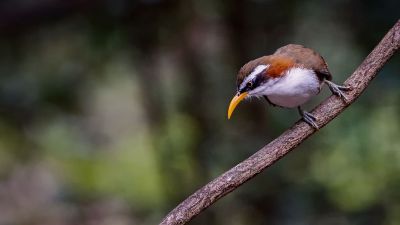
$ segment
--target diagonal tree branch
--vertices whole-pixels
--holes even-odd
[[[287,154],[313,134],[315,130],[305,123],[300,121],[295,124],[295,125],[247,159],[240,163],[198,190],[181,203],[166,216],[160,224],[164,225],[171,224],[185,224],[209,206],[247,181],[268,167]],[[329,97],[311,112],[317,117],[318,126],[323,127],[337,116],[357,99],[384,65],[400,47],[400,19],[394,26],[383,38],[380,42],[350,77],[343,83],[353,89],[347,94],[348,102],[344,102],[339,98],[335,96]]]

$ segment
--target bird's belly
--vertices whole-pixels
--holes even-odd
[[[272,95],[268,95],[268,99],[273,103],[276,105],[289,108],[296,107],[301,105],[308,101],[312,97],[316,95],[318,93],[312,94],[314,93],[302,93],[304,94],[288,95],[278,95],[280,94]]]
[[[301,71],[292,70],[286,77],[276,82],[274,86],[270,88],[266,94],[271,102],[277,105],[290,108],[299,106],[310,100],[310,98],[316,95],[320,92],[321,83],[315,74],[311,70],[307,70],[297,69]]]

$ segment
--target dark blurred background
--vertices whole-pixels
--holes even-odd
[[[267,54],[288,43],[299,43],[315,49],[325,57],[337,83],[342,83],[356,68],[399,18],[400,1],[307,0],[303,1],[256,0],[248,1],[144,0],[140,1],[120,0],[1,0],[0,5],[0,225],[93,225],[156,224],[177,204],[197,189],[247,157],[277,136],[299,119],[297,111],[270,107],[266,102],[254,100],[241,104],[229,122],[226,117],[227,106],[235,90],[236,73],[243,64],[251,59]],[[400,58],[398,54],[388,63],[358,101],[336,119],[289,155],[194,219],[190,224],[244,224],[293,225],[314,224],[327,225],[374,224],[391,225],[400,224]],[[325,89],[322,94],[306,106],[311,109],[331,93]]]

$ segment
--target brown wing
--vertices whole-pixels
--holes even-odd
[[[332,76],[329,71],[326,62],[320,54],[309,48],[307,48],[301,45],[293,44],[289,44],[278,49],[273,55],[278,55],[288,57],[293,59],[296,63],[304,65],[305,67],[313,69],[317,74],[320,79],[324,79],[331,80]]]

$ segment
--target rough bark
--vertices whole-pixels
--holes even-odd
[[[247,159],[240,163],[198,190],[181,203],[166,216],[160,224],[164,225],[169,224],[185,224],[202,211],[215,202],[261,172],[268,167],[287,154],[309,137],[317,131],[304,122],[299,121],[295,125]],[[348,101],[346,102],[335,96],[331,96],[324,101],[311,112],[317,117],[317,125],[322,128],[337,116],[357,99],[384,65],[400,47],[400,19],[394,26],[383,38],[380,42],[348,79],[344,83],[345,86],[349,86],[353,89],[346,94]]]

